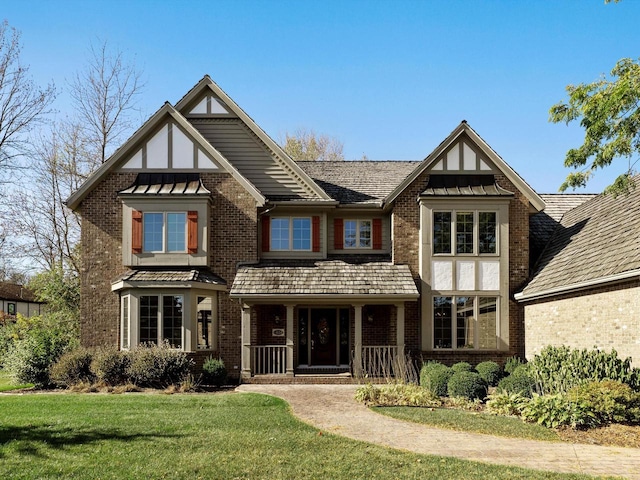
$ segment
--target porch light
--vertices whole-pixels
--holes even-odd
[[[275,315],[274,320],[275,325],[280,325],[281,321],[281,320],[279,315]]]

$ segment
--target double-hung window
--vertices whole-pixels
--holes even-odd
[[[186,212],[143,212],[143,252],[186,252],[187,231],[186,227],[187,221],[187,216]]]
[[[344,248],[372,248],[372,224],[371,220],[344,220]]]
[[[166,340],[173,348],[182,348],[183,342],[183,295],[143,295],[139,297],[139,319],[140,325],[139,338],[141,343],[146,343],[159,344]]]
[[[487,211],[465,210],[463,211],[434,211],[433,216],[432,241],[434,254],[497,254],[497,211]]]
[[[285,251],[289,250],[298,251],[311,251],[312,247],[312,225],[311,218],[307,217],[271,217],[270,240],[271,250],[278,251]]]

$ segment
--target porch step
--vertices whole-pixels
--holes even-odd
[[[279,375],[257,375],[250,378],[243,379],[241,383],[254,384],[357,384],[372,383],[377,384],[386,383],[388,379],[382,378],[369,378],[361,380],[354,378],[348,373],[342,374],[297,374],[293,376]]]

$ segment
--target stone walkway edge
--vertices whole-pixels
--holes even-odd
[[[596,446],[589,445],[516,439],[434,428],[391,418],[374,413],[365,406],[355,401],[354,396],[357,385],[288,385],[246,384],[238,387],[236,391],[267,394],[281,398],[288,402],[295,416],[321,430],[354,439],[389,447],[423,454],[445,456],[488,463],[567,473],[577,473],[593,475],[608,475],[640,480],[640,449]]]

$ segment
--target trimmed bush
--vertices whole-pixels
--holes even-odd
[[[454,373],[462,371],[466,371],[470,372],[473,371],[473,367],[467,362],[459,362],[451,366],[451,368]]]
[[[153,345],[141,345],[130,351],[131,360],[127,370],[127,375],[131,382],[140,387],[165,388],[171,385],[178,385],[184,381],[191,372],[194,362],[183,352],[174,349],[166,342],[159,346]]]
[[[439,397],[435,396],[423,387],[413,384],[399,384],[377,385],[368,384],[357,389],[355,397],[357,401],[375,406],[405,406],[436,407],[441,406],[441,401]]]
[[[128,379],[127,374],[127,370],[130,364],[130,356],[128,351],[120,351],[113,345],[108,347],[102,347],[95,351],[93,356],[93,360],[91,364],[91,370],[98,381],[110,386],[122,385],[127,383]]]
[[[227,371],[223,361],[209,356],[205,361],[203,365],[203,382],[207,385],[214,385],[218,387],[222,386],[227,381]]]
[[[480,375],[483,380],[490,386],[496,386],[501,377],[502,372],[500,366],[496,362],[490,361],[486,361],[478,364],[475,369]]]
[[[420,384],[433,395],[441,397],[447,395],[447,384],[453,373],[452,369],[438,362],[429,362],[424,364],[420,373]]]
[[[92,383],[95,378],[91,370],[92,354],[87,350],[83,348],[79,348],[65,353],[52,365],[50,375],[52,382],[61,387],[70,387],[82,383]]]
[[[537,392],[541,394],[565,393],[571,388],[594,381],[608,380],[616,380],[626,384],[636,391],[640,390],[640,370],[631,368],[631,357],[624,360],[618,358],[617,352],[613,350],[609,353],[598,350],[585,350],[571,349],[565,346],[557,347],[547,346],[530,363],[532,373],[536,381]]]
[[[487,394],[487,385],[477,372],[459,371],[454,373],[448,381],[447,389],[449,397],[463,397],[472,400],[479,399],[481,400],[485,398]]]
[[[517,367],[518,368],[525,363],[518,357],[511,357],[506,360],[503,370],[504,370],[505,374],[509,375],[513,373]]]
[[[529,372],[529,368],[527,364],[523,364],[518,367],[508,376],[499,381],[497,388],[498,391],[506,392],[508,394],[519,394],[530,399],[535,389],[535,381],[533,377]]]

